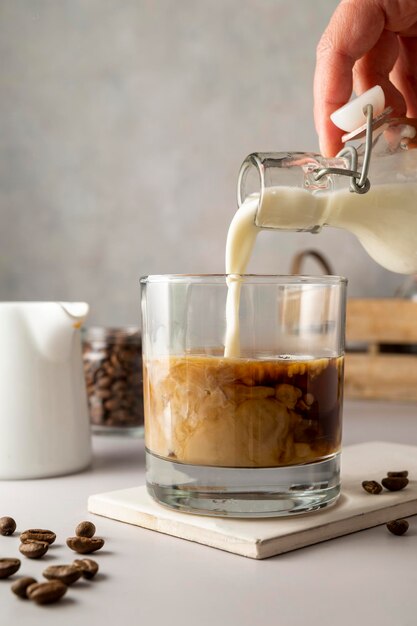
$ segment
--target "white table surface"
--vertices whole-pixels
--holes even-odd
[[[121,625],[127,623],[142,626],[302,626],[417,626],[417,516],[410,519],[410,529],[404,537],[393,536],[382,526],[261,561],[252,560],[143,529],[87,514],[86,505],[89,494],[135,486],[144,482],[144,450],[142,441],[110,437],[94,437],[94,461],[91,469],[80,474],[53,479],[0,482],[0,515],[13,515],[20,530],[32,527],[50,528],[57,533],[57,542],[40,562],[22,557],[22,566],[17,575],[31,575],[41,580],[41,571],[48,565],[71,562],[75,555],[64,545],[79,520],[92,519],[97,527],[97,534],[106,538],[106,545],[96,556],[101,571],[96,580],[77,582],[59,604],[44,607],[20,600],[10,592],[11,580],[0,580],[0,624],[82,626]],[[417,406],[412,404],[348,401],[344,406],[344,444],[381,440],[417,445]],[[0,557],[18,556],[18,534],[12,537],[0,537]]]

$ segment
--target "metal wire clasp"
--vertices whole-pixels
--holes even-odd
[[[373,106],[369,103],[366,107],[366,125],[365,148],[362,171],[357,171],[358,154],[356,149],[352,146],[345,146],[337,155],[337,157],[346,157],[349,161],[350,169],[330,167],[320,169],[314,173],[315,180],[320,180],[324,175],[335,174],[342,175],[350,177],[350,191],[363,194],[369,191],[370,187],[370,182],[368,176],[372,150],[373,116]]]

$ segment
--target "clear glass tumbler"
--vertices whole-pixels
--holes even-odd
[[[245,275],[240,277],[239,338],[241,351],[237,357],[224,357],[226,330],[226,301],[230,280],[224,275],[166,275],[141,278],[142,300],[145,433],[148,491],[159,503],[183,512],[234,517],[264,517],[297,514],[318,509],[334,503],[340,493],[340,473],[346,280],[335,276],[318,277]]]

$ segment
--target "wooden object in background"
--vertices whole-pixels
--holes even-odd
[[[326,257],[320,252],[316,250],[312,249],[306,249],[297,253],[292,260],[290,271],[290,274],[296,275],[302,273],[301,270],[304,263],[309,257],[315,260],[318,264],[325,274],[331,275],[335,274],[330,263]]]
[[[345,365],[345,397],[357,398],[401,400],[417,401],[417,354],[404,353],[400,351],[402,347],[417,345],[417,301],[393,299],[349,299],[347,305],[346,337],[347,351]],[[357,344],[363,344],[363,352],[349,352],[349,348]],[[392,345],[392,353],[380,353],[380,345]]]

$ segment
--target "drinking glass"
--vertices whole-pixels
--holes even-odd
[[[250,275],[228,277],[224,275],[163,275],[142,277],[143,366],[147,489],[157,502],[180,511],[199,514],[238,517],[264,517],[296,514],[319,509],[335,502],[340,492],[340,457],[341,443],[346,280],[336,276],[327,277]],[[226,301],[232,280],[239,280],[240,290],[238,356],[225,357],[226,319]]]

